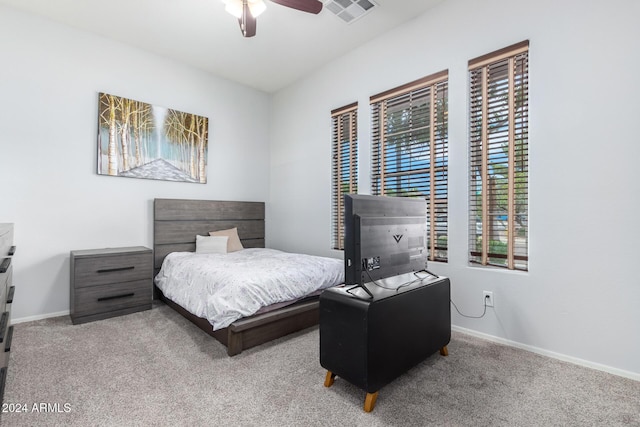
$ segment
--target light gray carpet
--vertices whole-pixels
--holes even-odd
[[[15,325],[5,403],[26,404],[28,413],[2,413],[1,424],[9,426],[66,425],[88,426],[93,425],[118,426],[134,425],[245,426],[552,426],[640,426],[640,383],[635,381],[559,361],[458,333],[453,334],[448,358],[435,354],[381,390],[373,413],[363,413],[364,392],[338,378],[332,388],[323,387],[325,372],[319,364],[318,328],[312,328],[229,358],[224,347],[161,303],[149,311],[73,327],[68,316]],[[49,412],[33,412],[33,403],[49,403]]]

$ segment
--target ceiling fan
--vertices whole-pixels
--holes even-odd
[[[243,37],[253,37],[256,33],[256,18],[267,8],[263,0],[222,0],[226,5],[225,10],[238,18]],[[322,10],[323,2],[316,0],[270,0],[271,2],[297,10],[314,14],[318,14]]]

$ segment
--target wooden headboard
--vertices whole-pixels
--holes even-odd
[[[244,248],[265,247],[265,207],[264,202],[248,202],[174,199],[154,199],[154,271],[158,272],[166,255],[172,252],[183,251],[195,251],[195,243],[196,235],[208,236],[209,231],[217,231],[237,227],[239,236]]]

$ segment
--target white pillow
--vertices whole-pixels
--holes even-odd
[[[228,236],[206,236],[196,235],[196,253],[205,254],[226,254],[227,250]]]

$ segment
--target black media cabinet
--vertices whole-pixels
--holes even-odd
[[[330,387],[337,375],[367,392],[364,409],[367,413],[374,409],[379,389],[437,351],[446,357],[451,335],[450,295],[450,280],[445,277],[430,277],[397,290],[385,289],[370,283],[366,285],[374,298],[368,297],[361,288],[349,291],[350,286],[329,288],[320,295],[320,365],[328,370],[324,385]],[[379,281],[383,286],[395,289],[398,285],[416,279],[414,274],[405,275]],[[357,292],[362,297],[357,297],[352,294]],[[422,276],[427,273],[418,273]]]

